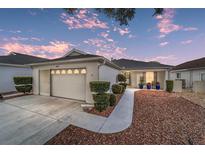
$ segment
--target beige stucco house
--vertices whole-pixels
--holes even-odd
[[[46,60],[45,58],[41,58],[29,55],[13,52],[11,52],[7,55],[0,56],[0,94],[5,94],[16,91],[15,85],[13,79],[16,76],[31,76],[32,74],[32,70],[27,64],[44,61]]]
[[[144,82],[145,84],[149,82],[151,83],[156,82],[154,83],[159,82],[160,84],[161,89],[165,89],[165,82],[168,78],[168,73],[172,66],[168,65],[162,64],[158,62],[153,61],[149,62],[139,61],[127,59],[119,59],[117,60],[113,59],[112,62],[121,67],[122,71],[125,75],[127,79],[127,82],[130,87],[139,88],[139,86],[140,80],[144,80]]]
[[[89,82],[99,80],[110,81],[111,85],[116,82],[116,76],[120,71],[120,67],[113,63],[107,59],[101,56],[89,54],[76,49],[73,49],[64,56],[60,58],[51,60],[47,60],[43,62],[30,64],[33,70],[33,93],[39,95],[53,96],[79,100],[83,101],[87,103],[93,103],[92,95],[90,91]]]
[[[173,80],[184,80],[185,82],[184,84],[185,88],[189,88],[189,89],[193,88],[194,82],[200,82],[200,84],[205,83],[205,57],[202,58],[193,60],[192,60],[178,65],[172,68],[172,70],[170,72],[170,79]],[[203,84],[204,90],[202,91],[205,91],[205,88]]]

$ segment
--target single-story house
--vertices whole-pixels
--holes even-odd
[[[32,76],[32,69],[27,65],[26,64],[37,62],[40,62],[46,60],[46,59],[33,56],[14,52],[10,52],[9,54],[4,56],[0,56],[0,94],[9,92],[16,91],[15,86],[13,81],[13,77],[16,76]]]
[[[60,58],[49,60],[43,62],[30,64],[33,70],[33,93],[40,95],[53,96],[78,100],[83,101],[87,103],[93,103],[92,95],[90,91],[89,83],[92,81],[101,80],[110,81],[111,85],[116,82],[116,77],[120,72],[120,67],[113,63],[107,59],[101,56],[89,54],[76,49],[72,49],[72,50],[62,57]]]
[[[205,81],[205,57],[203,58],[202,58],[186,62],[176,66],[172,68],[172,70],[170,72],[170,79],[173,80],[180,79],[184,79],[185,81],[185,87],[188,88],[192,88],[193,86],[193,82],[196,81]]]
[[[122,71],[125,75],[127,79],[127,82],[130,87],[139,88],[139,84],[143,79],[144,83],[146,83],[150,82],[151,83],[156,82],[154,83],[159,82],[162,90],[163,89],[165,88],[165,82],[168,78],[168,72],[172,67],[172,66],[159,63],[160,62],[152,61],[148,62],[132,60],[128,59],[117,59],[119,60],[113,59],[112,62],[121,67]]]

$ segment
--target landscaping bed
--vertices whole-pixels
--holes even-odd
[[[194,104],[187,100],[181,97],[176,97],[176,94],[172,94],[165,92],[153,91],[146,90],[142,91],[137,91],[135,94],[135,101],[133,113],[133,118],[132,125],[127,129],[121,132],[117,133],[109,134],[104,134],[96,133],[71,125],[69,126],[45,144],[112,144],[205,144],[205,138],[204,140],[205,130],[205,109],[198,105]]]
[[[186,99],[190,101],[203,107],[204,109],[205,107],[205,94],[200,93],[188,92],[180,92],[182,93],[177,93],[177,95]]]
[[[114,106],[111,106],[107,107],[107,109],[101,112],[97,111],[95,108],[91,108],[93,109],[86,111],[89,113],[101,116],[108,117],[109,117],[110,113],[111,114],[115,107],[118,103],[120,100],[122,96],[121,94],[117,94],[115,95],[116,97],[116,102]]]

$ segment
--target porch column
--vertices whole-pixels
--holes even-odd
[[[166,80],[169,80],[169,71],[167,70],[166,69],[165,74],[164,86],[164,90],[166,90]]]
[[[131,77],[131,87],[137,87],[137,82],[136,84],[137,78],[136,73],[134,72],[130,72],[131,74],[130,73]]]

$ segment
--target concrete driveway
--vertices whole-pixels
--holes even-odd
[[[77,102],[66,99],[51,97],[31,95],[29,96],[25,96],[7,100],[0,102],[0,144],[44,144],[48,140],[54,136],[59,132],[65,128],[70,124],[70,119],[71,115],[75,113],[79,115],[82,111],[80,104],[80,102]]]

